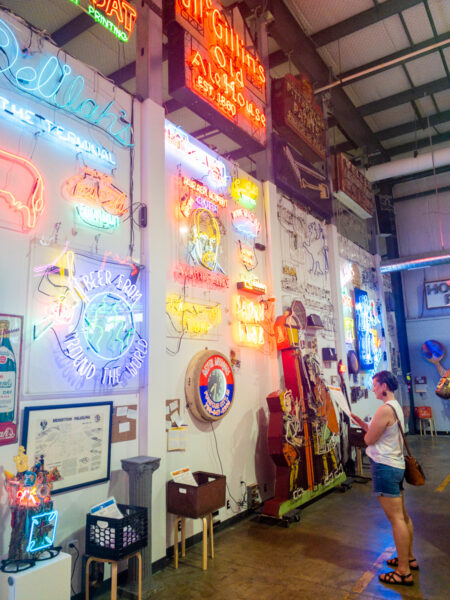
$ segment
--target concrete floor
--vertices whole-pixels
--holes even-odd
[[[384,561],[395,553],[390,526],[371,490],[371,482],[353,485],[346,493],[334,491],[303,508],[300,522],[285,528],[261,522],[254,516],[215,534],[215,559],[209,559],[207,572],[201,571],[201,543],[187,549],[186,557],[180,560],[178,571],[171,565],[154,575],[151,589],[142,594],[145,600],[190,600],[209,598],[216,600],[264,600],[319,599],[324,600],[404,599],[444,600],[450,597],[450,559],[449,512],[450,482],[442,492],[435,490],[450,473],[449,463],[450,437],[434,438],[408,437],[412,452],[423,465],[428,483],[421,489],[406,484],[406,505],[415,526],[415,552],[421,570],[413,573],[415,585],[411,587],[388,586],[379,583],[377,575],[387,569]],[[94,598],[104,600],[111,596],[97,593]],[[123,590],[119,598],[135,598]]]

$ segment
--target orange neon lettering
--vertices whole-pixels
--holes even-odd
[[[226,66],[226,59],[223,51],[221,47],[219,46],[215,46],[214,49],[214,55],[218,64],[221,68],[225,68]]]
[[[214,32],[219,40],[221,40],[223,36],[222,22],[222,16],[218,9],[214,9],[212,13],[212,25]]]
[[[107,4],[105,8],[105,12],[107,16],[111,16],[114,12],[116,16],[119,23],[123,23],[123,19],[122,8],[120,0],[108,0]]]

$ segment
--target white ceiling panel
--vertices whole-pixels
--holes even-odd
[[[440,144],[433,145],[431,148],[430,146],[423,148],[419,149],[418,152],[419,155],[423,154],[427,154],[431,152],[431,150],[432,150],[436,151],[441,149],[448,148],[448,141]],[[394,156],[394,160],[397,160],[403,158],[408,158],[414,155],[414,151],[409,151],[405,153]]]
[[[434,102],[430,96],[426,96],[415,101],[418,108],[422,116],[425,117],[430,116],[436,113],[436,108]]]
[[[332,67],[335,74],[338,74],[375,60],[394,52],[409,47],[409,42],[398,16],[394,16],[326,45],[318,50],[324,61]]]
[[[444,33],[450,30],[450,2],[447,0],[428,0],[429,7],[436,27],[437,33],[440,34]]]
[[[290,9],[292,13],[301,18],[301,23],[304,27],[306,32],[310,35],[353,16],[366,10],[373,8],[373,4],[372,0],[347,0],[343,1],[315,0],[283,0],[285,5]]]
[[[424,4],[421,3],[402,12],[402,14],[409,32],[414,43],[418,43],[425,40],[433,37],[433,33],[425,8]]]
[[[407,63],[406,67],[414,85],[416,87],[441,78],[446,75],[442,61],[439,52],[434,52],[434,53],[421,57],[413,61]]]
[[[56,0],[51,1],[47,0],[0,0],[0,6],[7,8],[27,21],[33,24],[37,28],[51,33],[55,31],[76,17],[80,14],[80,9],[68,0]]]
[[[346,92],[349,88],[358,100],[355,104],[358,106],[387,97],[406,90],[411,87],[405,74],[402,67],[398,66],[360,81],[351,84],[345,87]]]
[[[385,148],[391,148],[405,144],[410,143],[416,143],[418,140],[432,136],[436,133],[433,128],[429,128],[424,130],[420,129],[415,132],[413,132],[400,136],[386,140],[383,140],[382,143]]]
[[[440,110],[441,111],[450,110],[450,89],[442,91],[436,94],[434,94],[434,97],[438,106]]]
[[[376,125],[375,129],[378,130],[387,128],[413,121],[416,117],[413,109],[410,103],[408,103],[382,111],[371,116]]]

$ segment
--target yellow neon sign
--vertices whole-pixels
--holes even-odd
[[[186,333],[193,335],[205,335],[214,327],[220,323],[222,318],[220,305],[213,306],[209,306],[198,303],[184,301],[181,297],[175,294],[167,295],[166,304],[166,310],[176,321],[176,325]]]

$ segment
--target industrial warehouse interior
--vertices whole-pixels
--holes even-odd
[[[0,0],[0,523],[0,600],[179,599],[327,598],[347,600],[393,598],[442,600],[448,596],[450,570],[448,528],[450,397],[450,2],[437,0]]]

